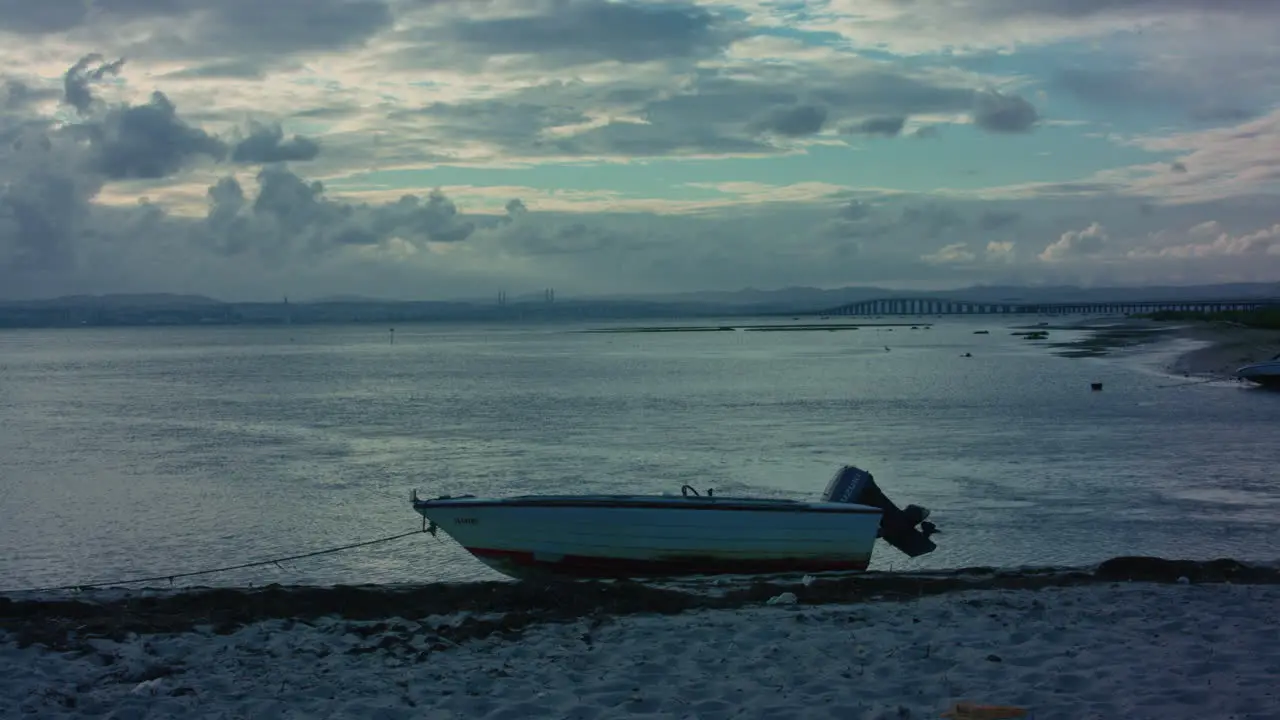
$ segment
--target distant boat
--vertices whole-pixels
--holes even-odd
[[[911,504],[901,510],[881,492],[870,473],[847,465],[831,479],[821,501],[716,496],[709,489],[704,496],[686,484],[679,495],[531,495],[501,498],[443,497],[424,500],[412,493],[412,504],[433,534],[441,528],[474,556],[497,571],[516,578],[555,576],[578,578],[664,577],[797,572],[860,571],[867,569],[878,536],[913,558],[937,549],[929,537],[937,531],[926,509]]]
[[[1270,388],[1280,388],[1280,353],[1270,360],[1241,367],[1236,372],[1237,377]]]

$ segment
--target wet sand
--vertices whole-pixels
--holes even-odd
[[[1167,368],[1170,372],[1176,374],[1223,378],[1234,378],[1236,370],[1242,366],[1270,359],[1280,353],[1280,330],[1268,330],[1218,324],[1206,324],[1187,325],[1178,330],[1179,337],[1210,343],[1209,345],[1182,355]]]
[[[1203,346],[1175,357],[1163,369],[1170,374],[1227,380],[1236,380],[1235,371],[1245,365],[1270,359],[1280,353],[1280,331],[1251,328],[1220,322],[1172,322],[1135,318],[1095,320],[1053,327],[1040,327],[1046,330],[1089,330],[1087,337],[1071,342],[1054,343],[1051,332],[1048,345],[1058,354],[1070,357],[1097,357],[1111,354],[1115,351],[1174,339],[1195,341]]]

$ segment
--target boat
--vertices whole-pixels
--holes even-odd
[[[466,495],[420,499],[415,489],[411,494],[412,507],[422,516],[424,528],[434,536],[441,529],[477,559],[500,573],[519,579],[542,577],[583,578],[640,578],[866,571],[878,537],[912,558],[937,549],[930,536],[938,532],[926,509],[912,504],[900,509],[882,493],[869,472],[847,464],[837,471],[819,501],[715,495],[713,488],[702,493],[684,484],[679,495],[525,495],[492,499]]]
[[[1244,380],[1250,381],[1269,388],[1280,388],[1280,353],[1270,360],[1241,367],[1236,372],[1237,377]]]

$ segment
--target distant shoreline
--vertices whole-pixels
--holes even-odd
[[[1070,343],[1053,344],[1062,356],[1093,357],[1109,355],[1113,350],[1175,339],[1197,341],[1205,346],[1182,353],[1162,368],[1171,375],[1220,379],[1236,379],[1235,371],[1244,365],[1269,359],[1280,353],[1280,331],[1246,327],[1220,322],[1187,320],[1173,321],[1160,321],[1143,318],[1125,318],[1103,323],[1093,320],[1082,321],[1069,329],[1090,331],[1086,338]]]
[[[1269,359],[1280,353],[1280,331],[1233,326],[1220,323],[1194,323],[1181,325],[1177,331],[1178,337],[1210,343],[1208,346],[1185,353],[1177,358],[1167,369],[1174,374],[1235,379],[1235,370],[1245,365]]]

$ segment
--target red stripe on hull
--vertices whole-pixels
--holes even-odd
[[[519,578],[538,575],[551,575],[579,578],[613,578],[668,577],[699,575],[739,575],[849,571],[865,571],[869,564],[870,556],[848,556],[840,558],[790,558],[738,559],[715,557],[678,557],[649,560],[575,555],[565,555],[554,561],[536,559],[532,552],[474,548],[465,548],[495,570]]]

